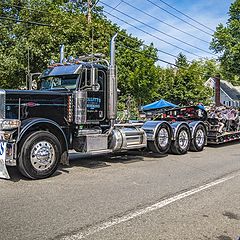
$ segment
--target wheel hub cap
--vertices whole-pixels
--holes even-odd
[[[168,142],[169,136],[167,129],[163,128],[159,131],[158,138],[158,142],[160,146],[161,147],[163,148],[167,146]]]
[[[55,151],[52,144],[46,141],[41,141],[34,145],[31,152],[31,161],[32,165],[35,169],[39,171],[43,171],[49,168],[53,165],[55,157]]]
[[[204,135],[204,131],[202,129],[198,129],[200,130],[197,130],[196,135],[196,143],[198,147],[201,147],[204,143],[205,139]]]
[[[188,136],[188,135],[187,131],[183,130],[182,130],[179,135],[179,145],[181,149],[185,149],[187,146],[189,141]]]

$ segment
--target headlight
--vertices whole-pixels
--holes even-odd
[[[13,119],[0,119],[0,130],[9,130],[14,129],[19,127],[21,122],[19,120]]]

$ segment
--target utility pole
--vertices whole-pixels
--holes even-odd
[[[215,104],[217,107],[221,105],[220,98],[220,75],[218,74],[214,77],[215,83]]]
[[[87,7],[88,8],[87,12],[87,16],[88,24],[92,23],[91,22],[92,16],[91,10],[92,12],[92,0],[88,0]]]

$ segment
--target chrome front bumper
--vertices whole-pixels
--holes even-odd
[[[7,170],[6,165],[6,157],[7,153],[6,155],[7,149],[7,142],[1,141],[0,142],[0,178],[2,178],[9,179],[10,177]]]
[[[9,166],[16,166],[15,150],[15,143],[7,143],[6,150],[6,165]]]
[[[16,149],[16,145],[14,141],[10,140],[6,140],[6,132],[0,131],[0,178],[2,178],[9,179],[10,177],[7,170],[6,166],[16,166],[16,155],[15,153]]]

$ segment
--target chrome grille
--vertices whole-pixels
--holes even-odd
[[[6,108],[5,104],[6,96],[6,92],[4,90],[0,90],[0,119],[4,119],[5,117],[5,108]]]

